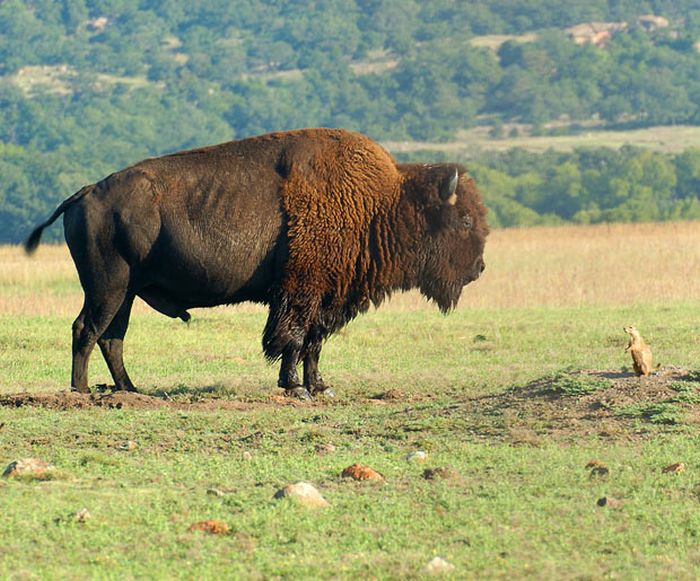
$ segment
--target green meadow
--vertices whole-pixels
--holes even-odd
[[[424,578],[430,560],[439,555],[454,567],[444,578],[664,578],[695,579],[700,574],[700,232],[698,223],[495,231],[489,239],[484,277],[466,288],[458,309],[446,316],[411,292],[358,318],[328,341],[321,356],[322,373],[338,397],[306,403],[284,398],[276,385],[277,368],[264,362],[259,341],[267,311],[250,305],[194,311],[190,324],[168,319],[138,306],[125,343],[125,362],[142,395],[109,395],[110,378],[97,350],[89,368],[95,396],[77,398],[66,392],[70,371],[70,326],[80,306],[81,292],[65,248],[46,246],[29,260],[15,247],[0,248],[0,467],[29,456],[50,462],[56,469],[43,475],[0,479],[0,577],[13,579]],[[623,325],[636,324],[651,347],[660,369],[648,378],[633,377]],[[301,480],[315,485],[330,506],[313,510],[274,496],[281,487]],[[381,482],[356,482],[340,476],[353,463],[369,465],[385,477]],[[210,519],[226,522],[229,532],[217,535],[188,530],[191,524]],[[424,464],[406,460],[417,449],[427,453]],[[672,463],[683,463],[679,472],[663,472]],[[425,470],[446,468],[431,479]]]

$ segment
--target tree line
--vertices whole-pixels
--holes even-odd
[[[335,126],[361,131],[378,140],[451,140],[459,129],[490,123],[496,133],[507,122],[529,123],[546,135],[548,122],[598,121],[609,126],[700,123],[700,8],[695,0],[626,0],[561,3],[556,0],[333,0],[314,2],[186,0],[5,0],[0,3],[0,241],[19,241],[30,224],[76,188],[145,157],[269,131],[308,126]],[[508,164],[524,156],[534,169],[519,173],[486,154],[470,162],[487,191],[492,186],[493,219],[504,226],[557,220],[586,221],[694,217],[692,197],[683,187],[653,188],[659,211],[632,210],[630,199],[649,198],[641,186],[629,185],[626,199],[621,186],[601,185],[601,180],[634,176],[630,163],[646,155],[675,175],[677,158],[642,152],[629,153],[606,171],[588,165],[587,157],[618,158],[615,152],[535,156],[513,151]],[[574,43],[563,29],[586,21],[625,21],[629,25],[600,46]],[[635,19],[644,13],[664,16],[671,24],[655,30],[644,29]],[[473,41],[478,35],[516,35],[508,41],[487,48]],[[561,194],[547,193],[550,182],[561,184]],[[535,32],[526,39],[516,36]]]

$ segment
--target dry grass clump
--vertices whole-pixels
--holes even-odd
[[[700,227],[697,221],[653,224],[627,224],[503,229],[492,231],[486,246],[486,271],[480,280],[466,287],[460,305],[469,308],[510,308],[514,307],[607,305],[615,306],[697,300],[700,295]],[[28,259],[19,246],[0,247],[0,314],[76,315],[81,306],[82,294],[70,256],[65,245],[42,245],[34,257]],[[430,308],[417,291],[395,296],[385,308],[400,310]],[[148,307],[137,301],[135,313],[150,311]],[[238,306],[244,309],[261,309],[255,306]]]

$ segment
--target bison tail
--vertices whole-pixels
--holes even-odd
[[[47,220],[36,227],[26,239],[23,244],[26,253],[29,255],[33,254],[38,246],[44,229],[53,223],[67,208],[92,190],[94,186],[90,185],[83,188],[62,202],[59,206]]]
[[[47,224],[42,224],[34,229],[24,242],[23,244],[25,252],[29,255],[33,254],[36,250],[40,241],[43,230]]]

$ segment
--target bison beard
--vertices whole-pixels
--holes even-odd
[[[133,300],[137,295],[162,314],[187,320],[189,308],[252,301],[268,304],[271,310],[262,338],[266,358],[281,361],[278,386],[303,399],[327,390],[317,367],[323,340],[371,305],[378,305],[394,291],[417,288],[445,312],[455,307],[464,285],[476,279],[484,268],[483,251],[488,229],[481,197],[462,166],[451,164],[397,164],[385,150],[365,136],[341,130],[311,129],[276,133],[143,161],[79,191],[58,207],[50,218],[34,230],[25,243],[28,253],[37,247],[43,229],[64,213],[65,236],[85,293],[85,304],[73,326],[73,357],[72,388],[87,392],[87,361],[95,344],[99,345],[118,389],[135,389],[123,365],[122,348]],[[300,382],[296,368],[301,361],[304,376]]]

